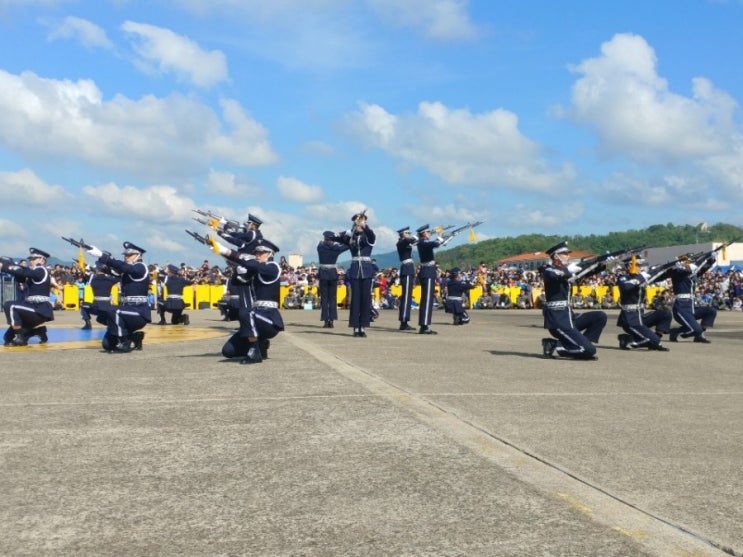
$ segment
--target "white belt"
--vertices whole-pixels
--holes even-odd
[[[692,299],[695,297],[691,294],[679,294],[674,296],[677,299]]]
[[[419,264],[422,266],[433,266],[436,264],[435,259],[434,261],[422,262]]]
[[[414,263],[414,260],[411,258],[407,259],[405,259],[400,261],[400,264],[403,264]]]
[[[229,294],[228,299],[233,300],[239,300],[240,298],[240,296],[238,295],[230,295]]]
[[[169,295],[165,298],[168,299],[181,299],[184,297],[181,295]]]
[[[625,305],[622,305],[620,309],[630,311],[635,311],[641,309],[643,309],[644,306],[641,304],[629,304]]]
[[[30,296],[24,299],[27,301],[31,303],[38,303],[49,302],[50,300],[49,296],[35,295],[34,296]]]
[[[319,267],[321,268],[328,269],[332,269],[336,268],[336,264],[320,264]]]
[[[352,261],[371,261],[372,258],[368,256],[359,256],[355,257],[352,257]]]
[[[253,307],[255,308],[278,309],[278,302],[272,301],[257,300],[253,302]]]
[[[446,299],[446,300],[461,301],[463,297],[449,296]]]
[[[122,298],[122,303],[129,304],[139,304],[148,303],[148,299],[147,296],[129,296]]]
[[[559,301],[547,302],[546,305],[549,308],[564,308],[568,307],[568,301],[566,300],[562,300],[564,301]]]
[[[102,296],[96,296],[92,299],[95,301],[110,301],[112,297],[108,296],[109,297]]]

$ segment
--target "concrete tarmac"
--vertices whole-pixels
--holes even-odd
[[[670,353],[618,350],[615,310],[599,344],[599,361],[585,362],[542,358],[540,340],[545,334],[540,313],[532,310],[472,310],[472,323],[456,327],[442,310],[434,312],[435,337],[399,331],[396,312],[383,310],[364,338],[352,338],[344,310],[334,329],[324,329],[317,310],[285,310],[286,331],[273,340],[268,361],[248,366],[224,359],[219,350],[234,328],[213,310],[190,311],[191,326],[147,325],[144,351],[108,355],[99,348],[99,330],[79,338],[79,314],[59,311],[50,326],[50,344],[0,349],[0,555],[502,556],[678,556],[743,555],[743,371],[743,312],[720,312],[708,346],[684,341],[669,344]]]

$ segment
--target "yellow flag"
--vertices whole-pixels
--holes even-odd
[[[84,250],[80,246],[79,251],[78,264],[80,268],[81,273],[85,274],[86,268],[85,270]]]
[[[724,245],[721,250],[721,256],[722,260],[727,260],[726,253],[726,248]]]
[[[469,238],[470,242],[475,242],[475,238],[476,239],[473,227],[470,227]]]

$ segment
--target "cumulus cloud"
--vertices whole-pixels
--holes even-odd
[[[689,98],[670,91],[666,80],[657,74],[655,52],[642,37],[632,34],[618,34],[602,45],[600,56],[585,60],[569,69],[581,76],[574,84],[572,92],[572,105],[566,114],[579,124],[593,129],[597,135],[602,153],[606,156],[628,156],[639,161],[660,162],[684,161],[690,157],[706,157],[728,150],[731,131],[734,129],[733,116],[738,104],[729,95],[715,88],[709,80],[699,77],[692,80],[693,96]]]
[[[223,100],[221,118],[209,106],[178,94],[162,98],[149,95],[135,101],[119,94],[109,101],[104,100],[98,87],[91,80],[66,80],[44,79],[31,72],[16,75],[0,70],[0,146],[32,158],[58,157],[76,159],[100,168],[117,170],[149,177],[178,177],[206,170],[214,159],[245,166],[267,165],[275,162],[277,158],[271,147],[266,129],[252,118],[235,100]]]
[[[251,184],[242,182],[235,174],[228,172],[221,172],[211,168],[205,185],[207,193],[222,195],[230,197],[242,197],[246,196],[255,197],[261,194],[260,188]]]
[[[530,205],[518,204],[502,215],[498,223],[519,230],[532,230],[559,229],[565,226],[566,220],[571,222],[581,218],[585,212],[585,206],[581,201],[560,206],[550,205],[549,209],[544,209]]]
[[[168,29],[131,21],[127,21],[121,26],[124,31],[135,37],[133,44],[135,51],[140,57],[140,67],[146,69],[154,68],[158,71],[166,73],[173,73],[186,78],[198,86],[208,87],[227,79],[228,75],[227,64],[225,54],[218,50],[205,51],[197,43],[186,37],[179,35]]]
[[[52,202],[60,202],[69,196],[60,185],[50,185],[45,182],[30,169],[26,168],[18,171],[0,171],[0,202],[3,206],[24,205],[40,205],[47,206]]]
[[[87,20],[72,16],[68,16],[62,20],[59,24],[52,27],[48,35],[48,40],[53,41],[61,39],[69,39],[76,40],[86,47],[97,47],[107,49],[111,49],[113,45],[107,36],[105,30],[93,23]]]
[[[314,203],[320,201],[324,196],[321,186],[306,184],[295,178],[280,176],[277,180],[277,188],[282,197],[288,200],[300,203]]]
[[[477,37],[479,33],[475,25],[471,21],[467,12],[468,2],[463,0],[407,0],[403,2],[396,0],[366,0],[369,6],[383,21],[395,26],[416,29],[428,38],[442,41],[451,40],[472,39]]]
[[[196,206],[193,200],[180,195],[175,187],[164,185],[156,185],[144,188],[137,188],[133,186],[125,186],[121,187],[113,183],[109,183],[99,186],[86,186],[81,190],[98,208],[107,214],[117,216],[125,216],[150,220],[154,220],[159,223],[171,221],[185,221],[190,218],[191,210]]]
[[[379,105],[362,104],[357,112],[347,116],[348,127],[361,141],[409,164],[422,167],[452,184],[515,188],[537,191],[553,191],[572,180],[574,173],[569,164],[554,170],[541,158],[539,146],[522,134],[518,128],[518,117],[510,111],[499,109],[476,115],[465,109],[450,109],[440,102],[421,102],[416,114],[392,115]]]

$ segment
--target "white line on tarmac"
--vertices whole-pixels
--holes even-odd
[[[346,378],[364,387],[375,394],[389,397],[390,401],[405,408],[425,423],[524,482],[553,497],[559,498],[591,520],[607,526],[629,537],[649,552],[663,557],[689,555],[700,556],[721,556],[726,554],[698,536],[634,506],[587,482],[576,475],[501,439],[481,426],[464,420],[420,395],[406,391],[365,369],[351,364],[295,334],[285,331],[282,336],[294,345]],[[615,395],[612,393],[595,393],[602,395]]]

